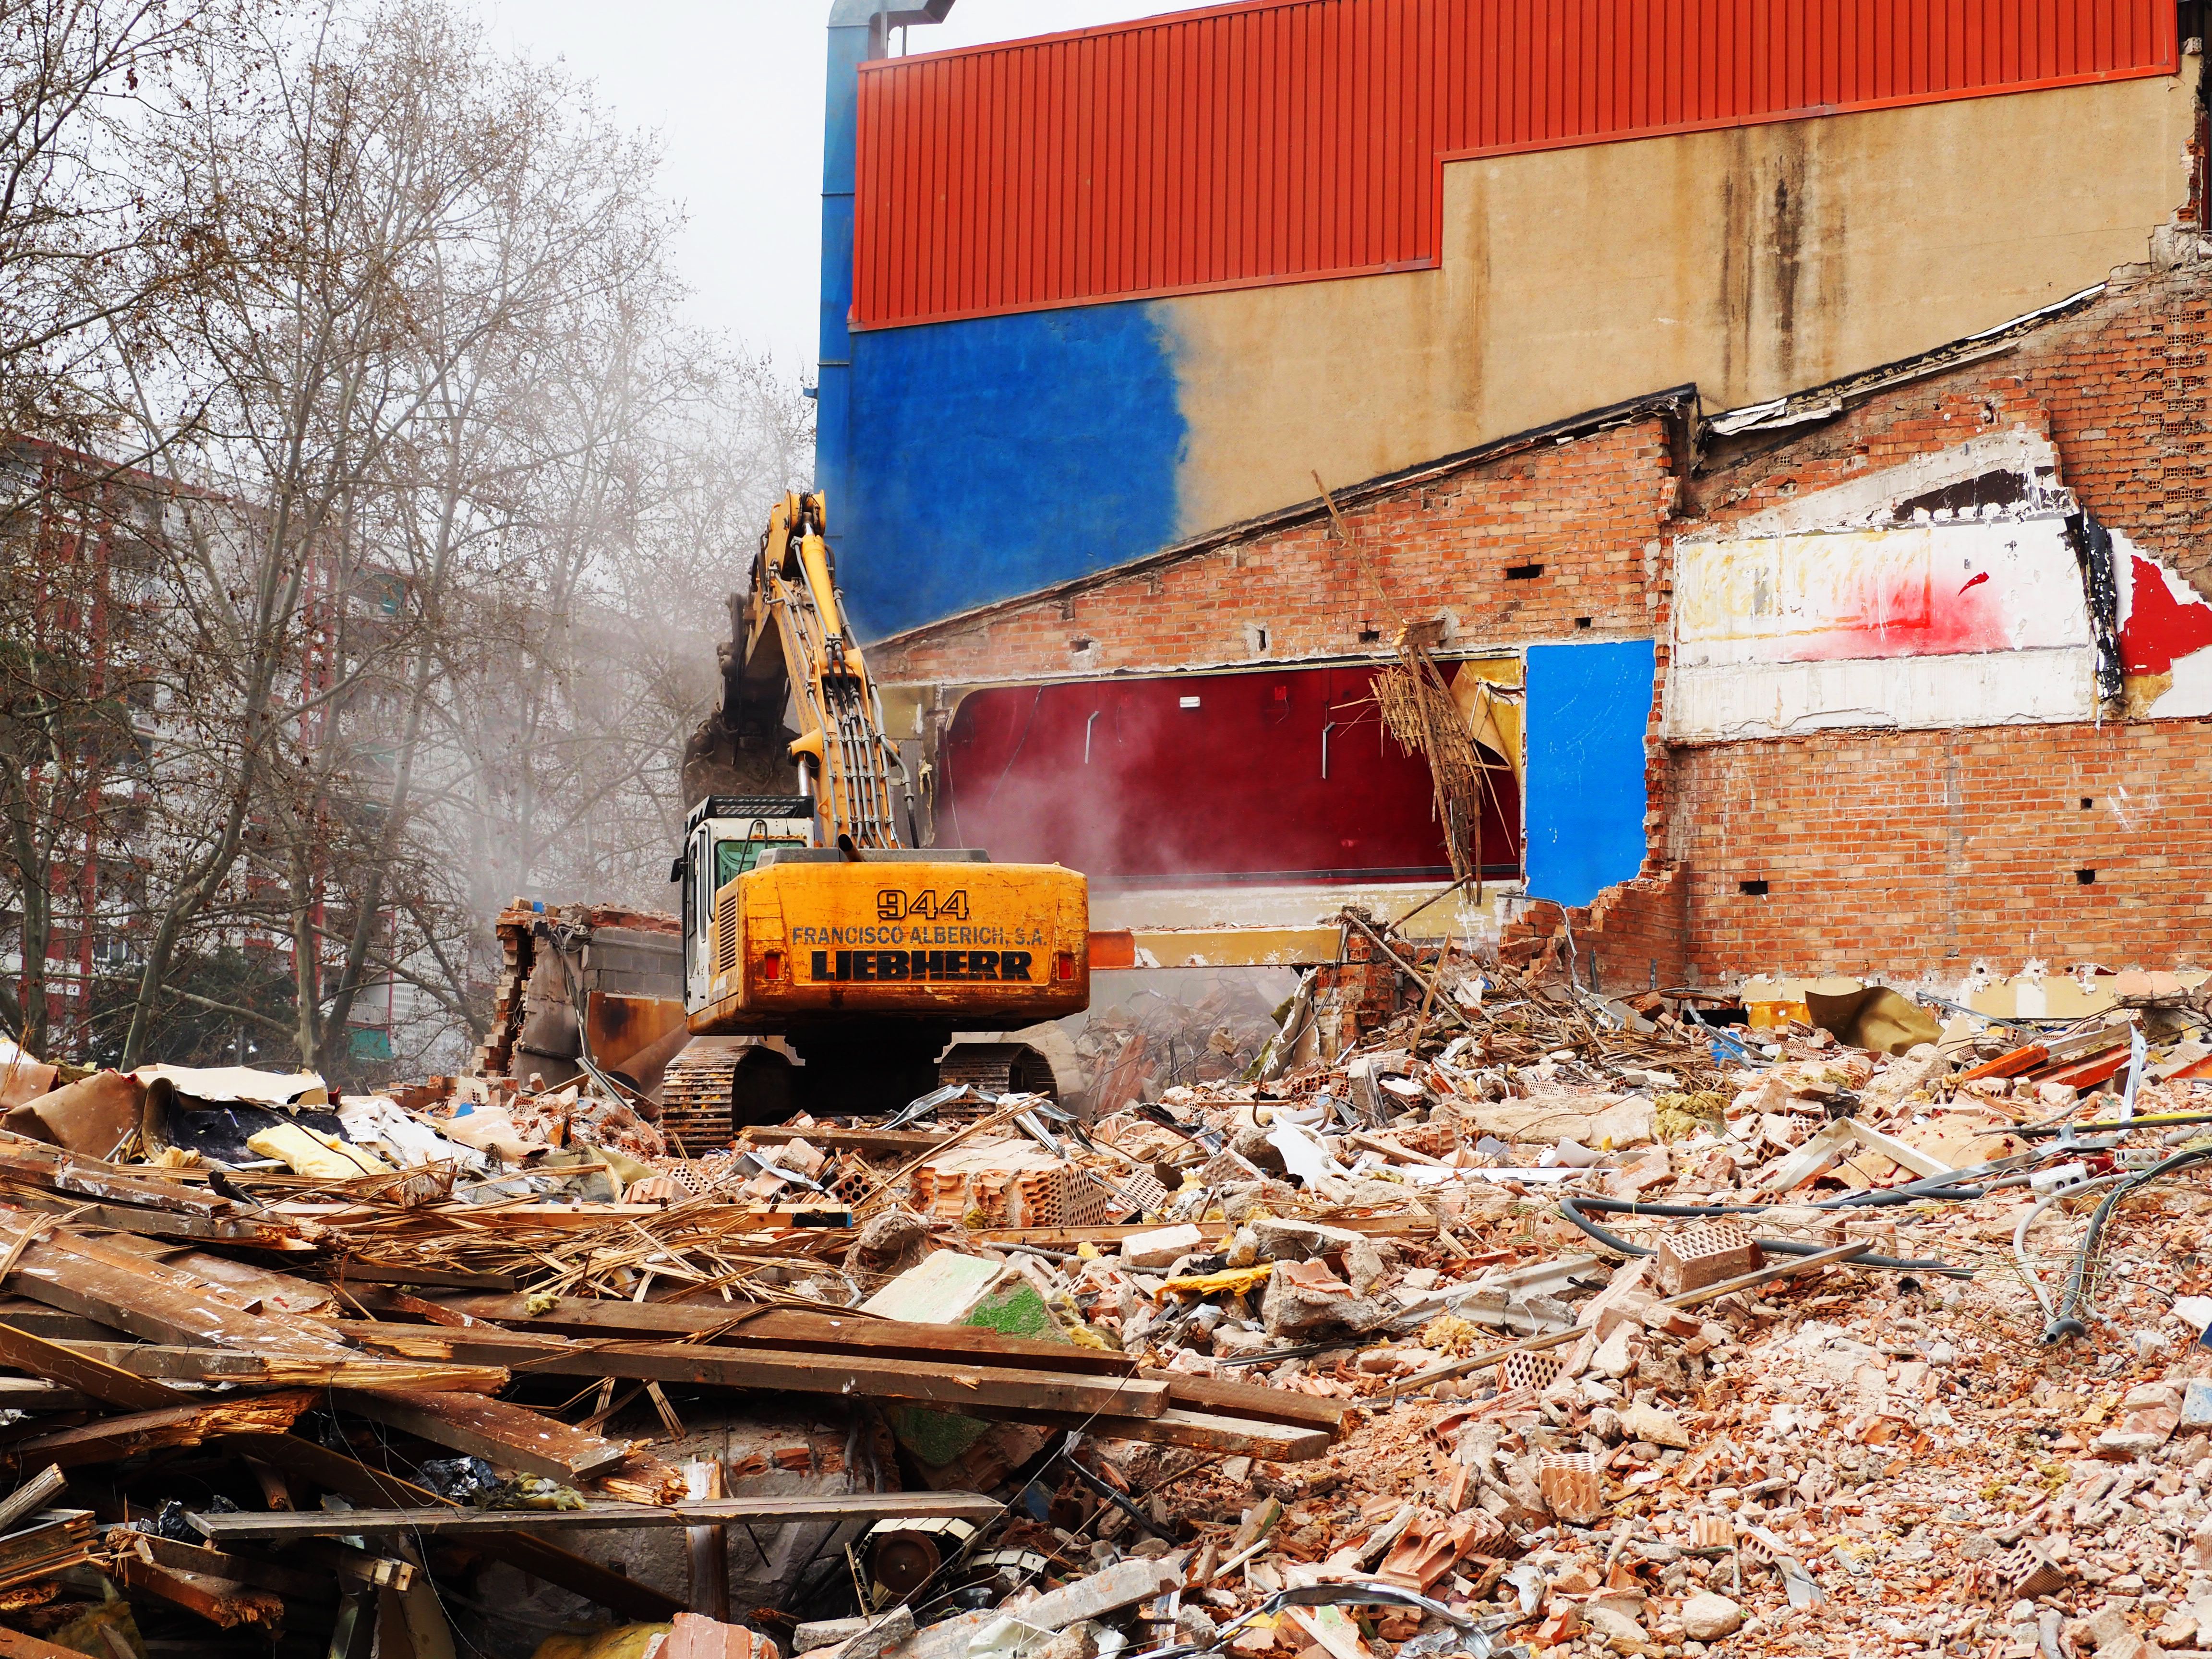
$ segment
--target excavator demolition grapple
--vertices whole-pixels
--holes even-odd
[[[938,1086],[941,1080],[1050,1090],[1050,1071],[1034,1051],[1011,1043],[952,1044],[957,1032],[1006,1032],[1088,1008],[1088,887],[1082,874],[1055,866],[993,864],[982,850],[920,848],[906,767],[884,728],[881,702],[845,618],[820,494],[790,494],[773,509],[747,592],[732,599],[732,639],[721,648],[723,701],[689,744],[684,770],[688,812],[684,846],[671,878],[681,880],[686,1014],[693,1036],[759,1038],[749,1045],[695,1045],[668,1073],[671,1103],[732,1090],[737,1123],[775,1121],[793,1109],[821,1114],[891,1110]]]

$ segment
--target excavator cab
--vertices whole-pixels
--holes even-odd
[[[681,880],[686,1012],[696,1015],[708,1005],[714,969],[708,957],[715,895],[737,877],[757,867],[764,855],[775,848],[811,846],[816,823],[812,801],[805,796],[711,796],[694,805],[687,817],[684,853],[672,877]]]

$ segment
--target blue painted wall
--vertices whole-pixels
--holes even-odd
[[[1176,477],[1186,440],[1170,343],[1154,304],[1134,301],[850,334],[849,411],[841,410],[850,452],[833,463],[824,446],[823,483],[843,482],[829,503],[841,584],[863,638],[878,638],[975,605],[1141,556],[1174,541],[1178,534]],[[832,415],[825,372],[823,420]]]
[[[1526,877],[1529,894],[1570,906],[1586,905],[1604,888],[1635,877],[1644,856],[1646,797],[1644,741],[1655,686],[1656,655],[1652,641],[1528,647],[1527,653],[1526,770]]]
[[[816,484],[829,492],[833,511],[851,487],[849,419],[851,380],[848,321],[852,291],[858,67],[869,57],[872,31],[868,21],[878,7],[848,1],[835,8],[827,35],[824,144],[817,374]]]

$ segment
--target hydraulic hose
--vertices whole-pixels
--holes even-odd
[[[2087,1334],[2088,1328],[2081,1315],[2086,1302],[2088,1277],[2109,1218],[2122,1200],[2141,1187],[2193,1165],[2212,1160],[2212,1146],[2198,1146],[2179,1152],[2113,1186],[2093,1214],[2084,1242],[2072,1267],[2058,1310],[2045,1328],[2042,1340],[2047,1346]]]
[[[1692,1218],[1703,1218],[1754,1212],[1762,1206],[1647,1205],[1585,1196],[1562,1196],[1560,1212],[1574,1225],[1607,1249],[1627,1256],[1644,1256],[1654,1254],[1650,1248],[1635,1244],[1597,1224],[1583,1212],[1584,1206],[1610,1213],[1632,1213]],[[1962,1279],[1972,1278],[1972,1270],[1935,1260],[1898,1259],[1870,1254],[1852,1257],[1850,1265],[1904,1272],[1917,1272]],[[1783,1255],[1813,1255],[1832,1247],[1805,1241],[1759,1237],[1755,1240],[1762,1250]]]

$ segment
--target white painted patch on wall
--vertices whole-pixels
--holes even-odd
[[[2087,646],[2091,637],[2076,557],[2061,519],[2036,516],[1917,523],[1899,527],[1791,534],[1683,544],[1678,548],[1674,626],[1678,660],[1691,666],[1887,658]]]
[[[2080,721],[2096,716],[2094,651],[2084,647],[1901,658],[1675,667],[1668,689],[1665,736],[1682,741],[1752,739],[1850,728],[1934,729],[1953,726]]]

